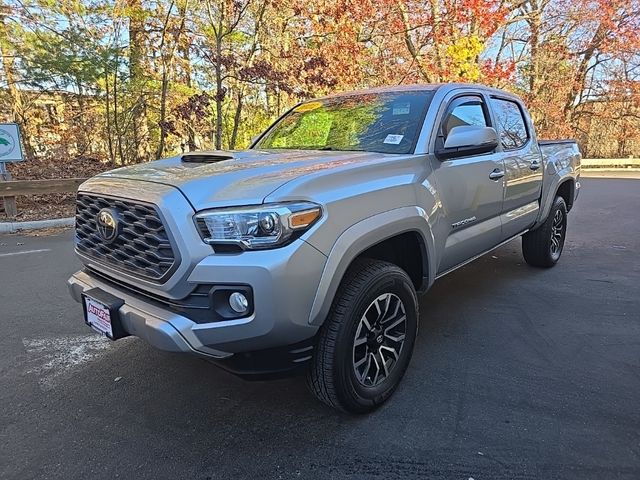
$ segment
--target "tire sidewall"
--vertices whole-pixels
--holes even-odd
[[[375,278],[362,289],[352,307],[345,317],[339,333],[334,366],[335,378],[342,386],[339,390],[348,393],[343,401],[352,405],[354,409],[369,410],[385,401],[393,392],[398,385],[405,372],[411,358],[418,327],[418,310],[417,299],[414,288],[405,273],[399,269],[395,269]],[[398,296],[404,304],[407,324],[405,340],[397,362],[389,376],[379,385],[372,387],[366,387],[357,380],[353,365],[353,344],[357,327],[362,316],[373,300],[384,293],[392,293]]]

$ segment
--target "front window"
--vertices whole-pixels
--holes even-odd
[[[445,138],[454,127],[461,126],[480,126],[484,127],[488,125],[486,119],[481,99],[478,97],[468,96],[470,97],[460,97],[453,101],[449,108],[449,112],[443,123],[443,134]]]
[[[254,147],[261,149],[297,149],[375,152],[401,154],[411,153],[415,146],[432,93],[428,90],[407,92],[358,94],[307,102],[296,107],[278,121]]]

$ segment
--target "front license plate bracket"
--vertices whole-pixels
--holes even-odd
[[[99,288],[94,288],[86,291],[82,294],[84,318],[86,324],[95,329],[97,328],[91,325],[88,317],[87,304],[87,298],[100,304],[108,309],[111,327],[111,333],[107,332],[103,332],[109,339],[116,340],[130,335],[124,329],[122,325],[119,310],[124,304],[123,300]]]

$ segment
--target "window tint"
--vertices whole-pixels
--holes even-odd
[[[481,126],[487,126],[486,120],[481,99],[474,97],[463,97],[453,101],[452,107],[449,107],[450,111],[444,119],[443,128],[443,132],[445,139],[453,127],[460,126],[470,125]]]
[[[501,139],[502,146],[506,149],[512,149],[521,147],[528,141],[528,135],[526,125],[521,110],[516,102],[500,99],[492,99],[492,103]]]

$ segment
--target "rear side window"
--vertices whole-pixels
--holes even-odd
[[[519,105],[515,102],[502,99],[495,98],[491,99],[502,144],[505,149],[516,149],[524,146],[527,142],[529,137],[525,121]]]
[[[445,139],[454,127],[471,125],[478,126],[487,126],[487,123],[483,107],[481,98],[470,96],[468,97],[462,97],[455,99],[449,107],[448,112],[443,120],[442,131]]]

